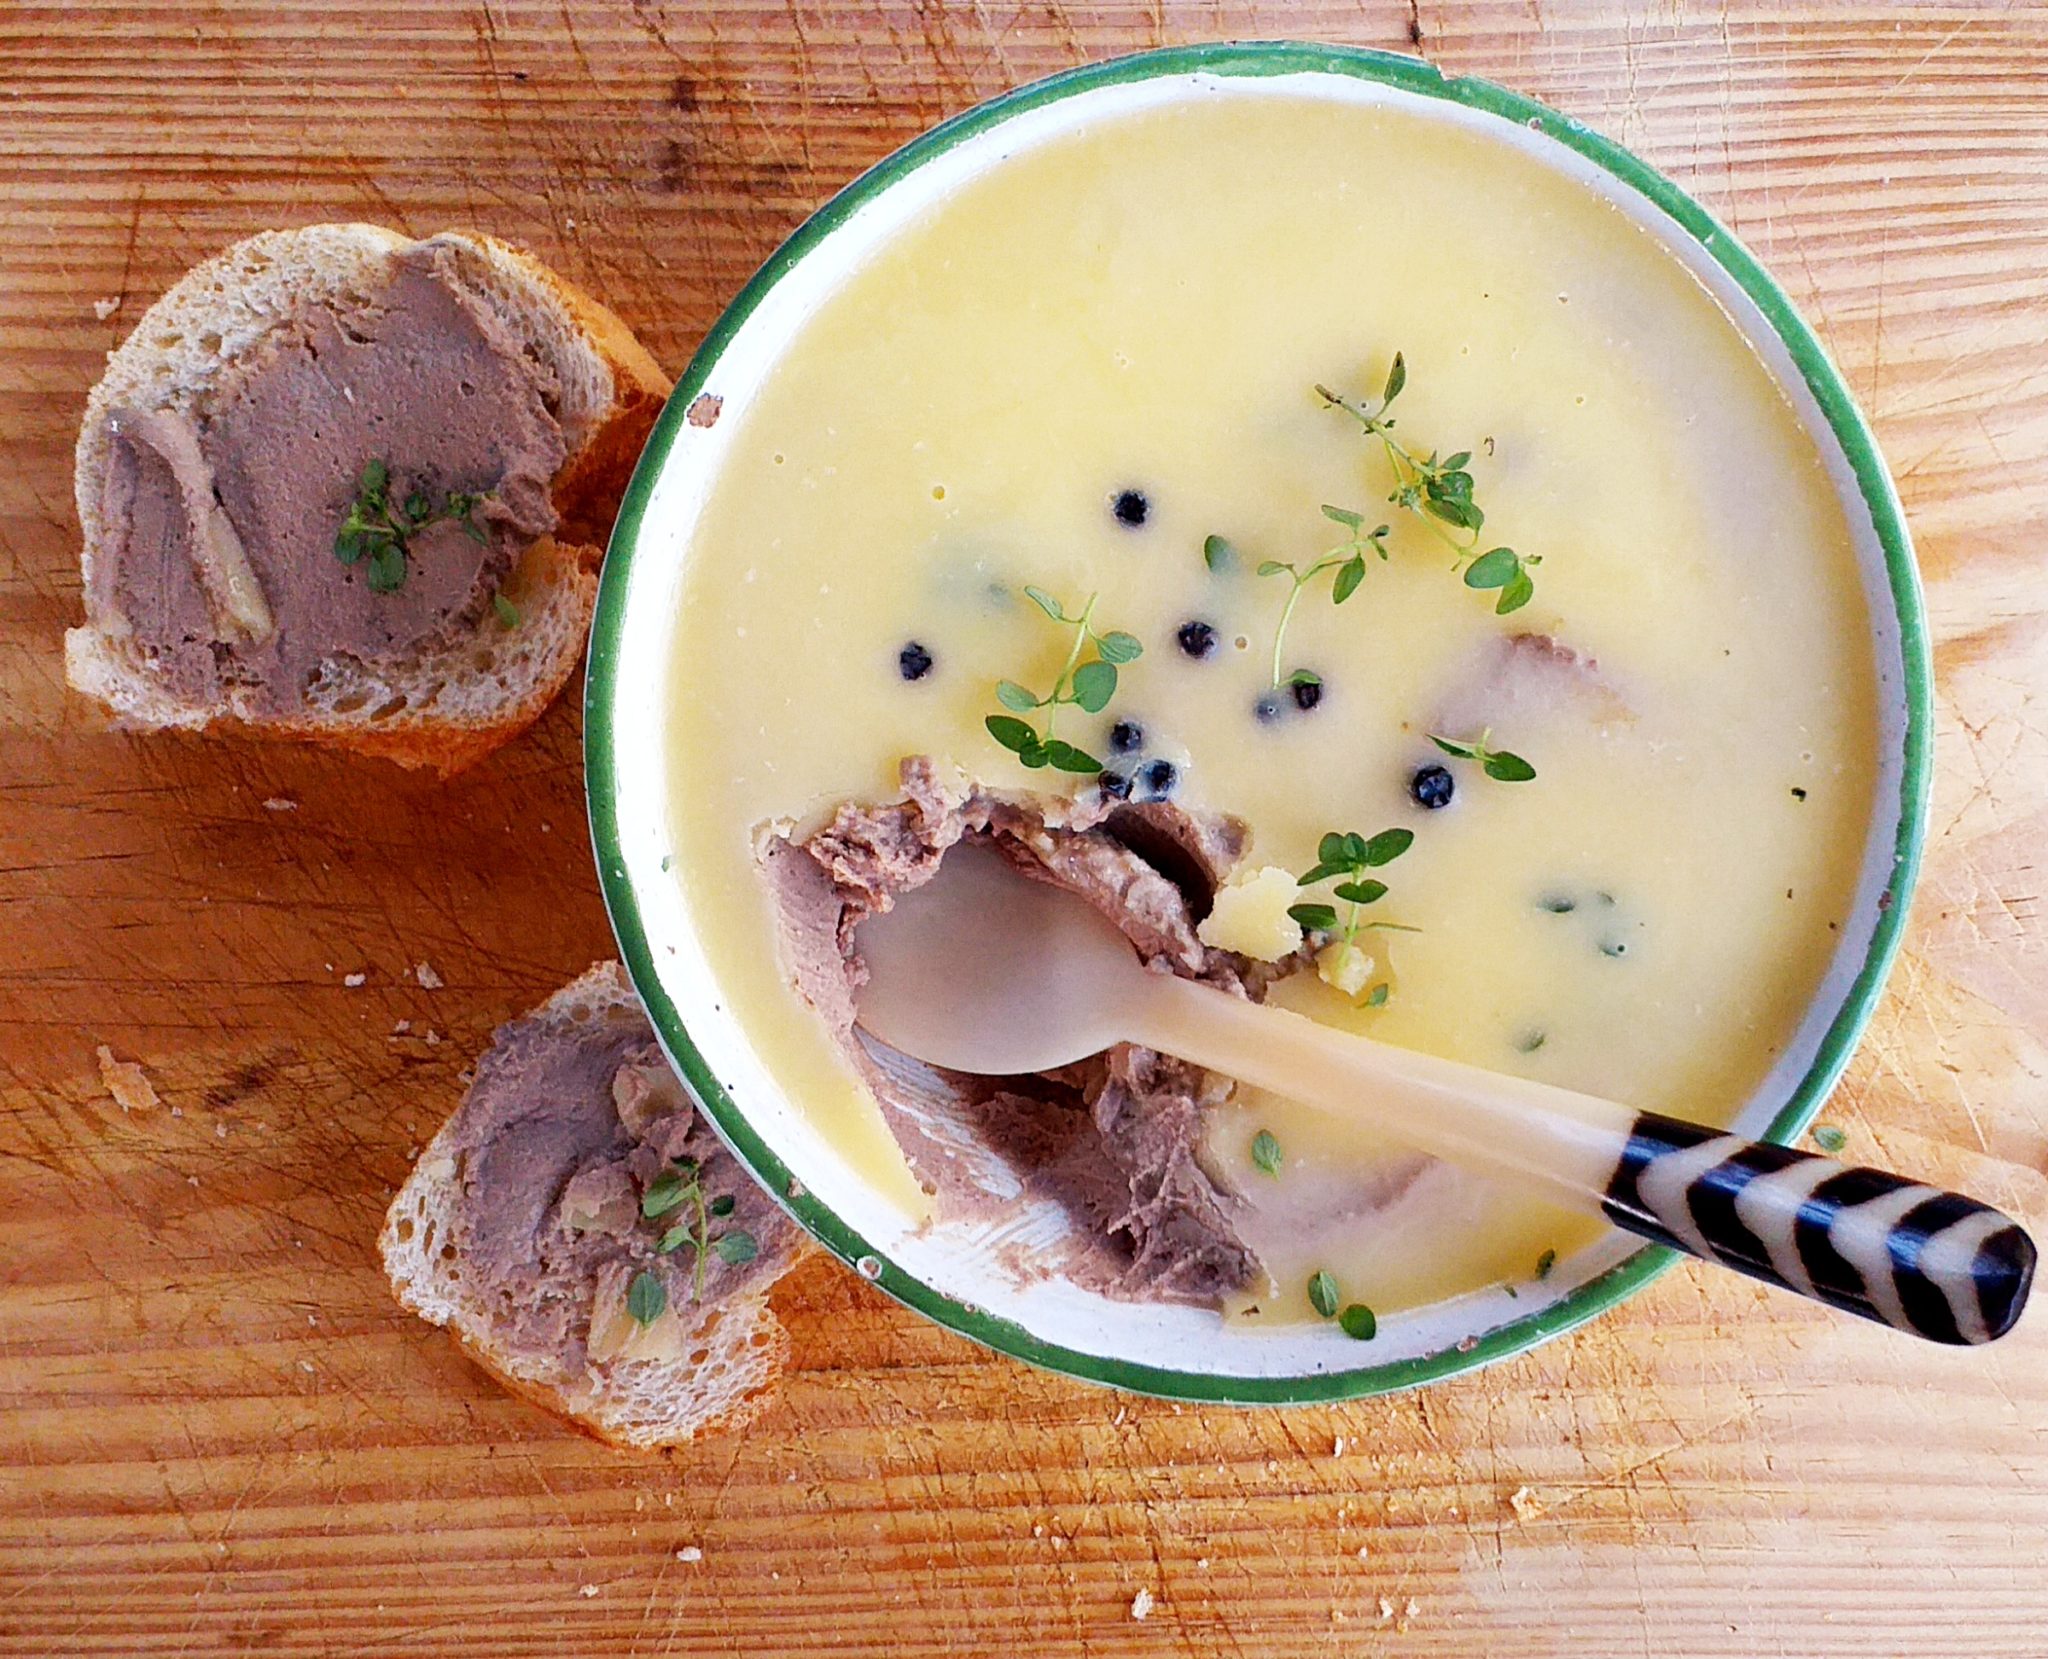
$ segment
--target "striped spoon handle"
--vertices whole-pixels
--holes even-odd
[[[2027,1232],[2003,1214],[1972,1199],[1886,1173],[1650,1113],[1638,1114],[1601,1204],[1606,1215],[1623,1229],[1938,1343],[1973,1344],[1994,1340],[2013,1327],[2025,1302],[2037,1256]]]
[[[2007,1217],[1972,1200],[1887,1174],[1629,1107],[1621,1103],[1381,1043],[1173,976],[1138,970],[1130,987],[1090,988],[1098,1001],[1121,996],[1116,1029],[1127,1037],[1281,1095],[1355,1117],[1365,1102],[1375,1122],[1417,1149],[1607,1217],[1639,1235],[1925,1338],[1958,1345],[1987,1342],[2008,1331],[2021,1312],[2036,1260],[2033,1242]]]

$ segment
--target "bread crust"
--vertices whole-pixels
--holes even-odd
[[[125,725],[143,728],[219,729],[307,741],[450,774],[473,764],[534,723],[574,675],[589,632],[604,547],[620,494],[672,383],[616,314],[521,248],[479,232],[457,230],[421,240],[454,246],[518,304],[521,313],[560,333],[563,348],[585,353],[609,388],[604,407],[583,421],[550,493],[559,521],[557,538],[535,546],[522,565],[522,609],[534,631],[497,696],[483,679],[462,679],[469,641],[419,664],[423,682],[466,689],[460,699],[365,696],[366,712],[317,710],[284,716],[248,715],[229,707],[197,708],[174,701],[93,615],[66,636],[67,676],[73,688],[101,702]],[[289,307],[263,287],[280,267],[315,271],[338,292],[372,276],[391,255],[420,244],[382,226],[329,223],[250,237],[193,268],[143,315],[87,398],[74,470],[87,592],[101,534],[99,499],[111,448],[104,427],[110,409],[139,399],[150,407],[187,408],[203,393],[205,378],[233,355],[258,343]],[[217,341],[218,362],[195,361],[189,338],[195,328]],[[374,687],[404,676],[366,666],[361,676]]]
[[[560,540],[588,544],[597,564],[601,564],[621,498],[653,426],[672,390],[672,381],[618,315],[583,290],[565,280],[524,249],[477,232],[450,232],[442,234],[473,241],[508,261],[562,302],[611,372],[615,390],[611,416],[568,461],[554,483],[553,502],[561,522],[557,532]]]

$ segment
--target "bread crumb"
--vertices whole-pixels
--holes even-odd
[[[343,981],[345,988],[358,988],[364,985],[367,979],[367,972],[357,971],[345,975]]]
[[[1133,1620],[1142,1621],[1148,1618],[1156,1603],[1150,1589],[1140,1587],[1133,1598],[1130,1609],[1130,1616]]]
[[[299,802],[287,797],[275,796],[264,800],[262,804],[264,810],[280,813],[298,810]]]
[[[428,1046],[437,1046],[442,1042],[442,1037],[436,1030],[429,1028],[425,1033],[424,1040]]]
[[[600,1587],[593,1583],[585,1583],[579,1587],[578,1594],[586,1599],[593,1598],[600,1593]]]
[[[410,1032],[411,1026],[409,1019],[401,1018],[394,1023],[391,1035],[395,1037],[402,1036]]]
[[[445,982],[428,961],[422,960],[415,965],[414,972],[417,983],[423,988],[431,991],[442,988]]]
[[[680,1562],[691,1563],[703,1561],[704,1553],[700,1547],[691,1545],[678,1548],[674,1553],[675,1559]]]
[[[1386,1623],[1394,1617],[1394,1607],[1392,1601],[1387,1596],[1380,1596],[1377,1602],[1377,1607],[1380,1623]]]
[[[152,1108],[160,1104],[159,1097],[139,1063],[117,1060],[109,1046],[99,1045],[96,1051],[101,1078],[110,1095],[124,1112]]]
[[[1362,1562],[1369,1559],[1369,1547],[1363,1544],[1358,1547],[1356,1554],[1356,1558]]]
[[[688,424],[694,428],[707,429],[715,425],[722,412],[723,397],[708,393],[702,393],[687,408],[685,417]]]
[[[1207,1557],[1197,1558],[1196,1565],[1199,1570],[1205,1571],[1209,1569],[1210,1563],[1208,1558]]]
[[[1546,1512],[1545,1506],[1535,1498],[1528,1486],[1522,1485],[1510,1496],[1509,1503],[1518,1520],[1526,1523],[1541,1518]]]
[[[316,1370],[312,1363],[303,1360],[298,1362],[300,1368],[304,1373],[311,1374]]]
[[[121,307],[122,296],[110,296],[93,301],[92,309],[97,320],[105,321],[112,317]]]
[[[1343,1457],[1346,1447],[1346,1440],[1344,1436],[1340,1435],[1334,1437],[1332,1457]]]

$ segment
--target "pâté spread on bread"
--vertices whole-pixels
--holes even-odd
[[[609,1441],[643,1447],[680,1444],[711,1423],[733,1426],[758,1409],[786,1357],[787,1343],[766,1295],[802,1252],[800,1234],[697,1113],[655,1041],[651,1027],[617,963],[602,964],[496,1032],[461,1102],[419,1158],[387,1216],[379,1248],[401,1303],[456,1335],[469,1355],[495,1375]]]
[[[236,684],[265,712],[296,713],[329,658],[380,661],[447,644],[481,624],[522,550],[557,526],[548,490],[567,456],[548,374],[465,285],[449,248],[418,247],[394,255],[383,288],[305,307],[214,383],[207,410],[113,408],[105,417],[112,452],[101,498],[105,529],[88,602],[155,669],[170,697],[202,707]],[[408,537],[395,578],[378,581],[368,561],[346,562],[334,552],[337,534],[360,495],[365,467],[385,469],[388,500],[426,520],[455,496],[474,500],[470,512],[433,517]]]
[[[614,316],[523,254],[489,238],[453,231],[416,241],[367,225],[327,225],[255,236],[198,267],[155,304],[116,353],[89,401],[76,455],[86,622],[67,636],[68,677],[131,725],[201,727],[223,720],[453,771],[533,721],[572,671],[588,625],[598,552],[621,482],[669,382]]]

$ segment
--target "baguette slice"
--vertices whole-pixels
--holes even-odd
[[[805,1252],[803,1237],[700,1121],[690,1132],[706,1192],[740,1190],[733,1219],[750,1227],[760,1249],[753,1262],[711,1280],[707,1297],[670,1306],[643,1339],[616,1303],[626,1268],[607,1269],[609,1284],[583,1283],[565,1317],[575,1336],[555,1351],[532,1353],[510,1340],[511,1323],[532,1306],[488,1272],[465,1247],[464,1205],[557,1205],[557,1193],[465,1190],[485,1164],[465,1143],[481,1126],[477,1114],[503,1115],[505,1100],[489,1103],[493,1071],[515,1053],[530,1063],[574,1048],[643,1054],[655,1044],[652,1029],[619,963],[603,963],[497,1033],[465,1100],[429,1144],[389,1210],[378,1242],[383,1263],[400,1305],[454,1334],[469,1358],[506,1387],[614,1445],[644,1450],[680,1446],[709,1429],[742,1427],[768,1405],[789,1353],[789,1340],[768,1302],[771,1288]],[[625,1345],[609,1360],[590,1357],[607,1320]],[[657,1231],[684,1211],[680,1209],[647,1226]]]
[[[194,268],[144,314],[89,396],[74,461],[88,616],[66,639],[66,673],[73,687],[103,703],[128,727],[202,729],[219,723],[356,750],[447,774],[474,762],[533,722],[571,677],[587,636],[603,549],[621,492],[671,383],[618,317],[524,252],[480,233],[448,230],[417,244],[392,230],[365,224],[328,224],[255,235]],[[392,255],[417,246],[447,249],[465,289],[554,380],[567,456],[549,492],[560,525],[528,549],[503,590],[522,615],[518,629],[499,628],[488,614],[478,634],[396,663],[327,657],[307,693],[305,710],[284,715],[259,710],[233,688],[217,703],[194,705],[173,695],[142,653],[130,646],[122,617],[96,613],[92,572],[105,544],[103,493],[113,447],[107,418],[115,409],[170,410],[189,417],[204,414],[209,393],[228,369],[282,330],[308,305],[355,300],[379,290]]]

